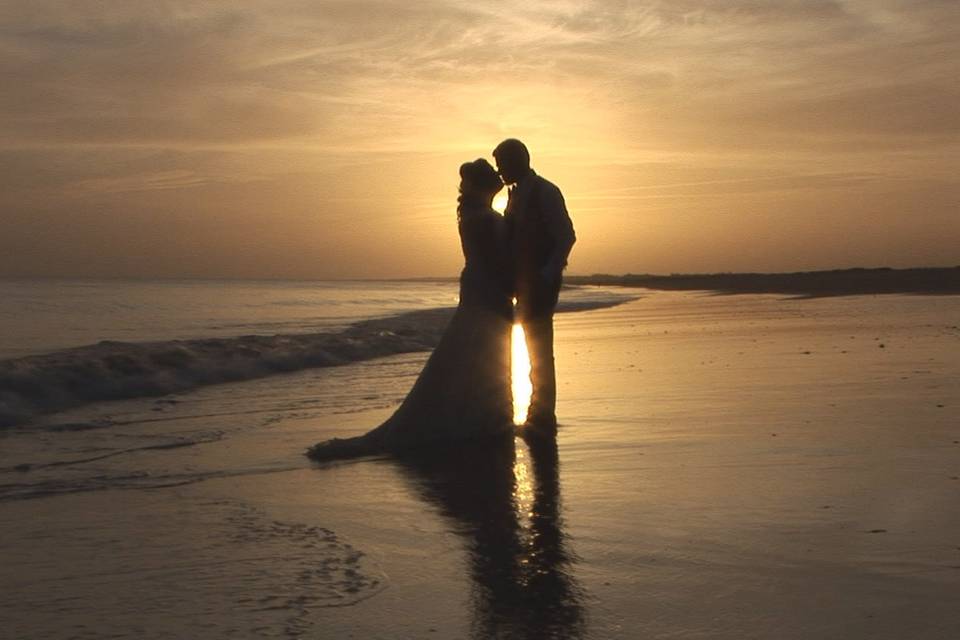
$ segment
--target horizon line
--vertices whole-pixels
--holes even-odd
[[[284,277],[204,276],[38,276],[12,276],[0,275],[0,281],[69,281],[74,282],[107,281],[130,282],[155,281],[203,281],[284,282],[406,282],[457,281],[460,275],[434,275],[399,277]],[[960,264],[955,265],[898,267],[878,266],[837,267],[833,268],[785,271],[701,271],[658,273],[629,271],[624,273],[601,272],[585,273],[565,273],[564,278],[621,277],[671,277],[751,275],[788,275],[808,273],[821,273],[851,271],[900,271],[954,269],[960,269]]]

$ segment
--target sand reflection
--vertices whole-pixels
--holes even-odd
[[[558,459],[555,442],[529,448],[522,440],[512,438],[460,447],[438,455],[403,458],[399,463],[422,497],[450,520],[454,531],[463,537],[469,556],[473,611],[472,635],[477,638],[511,637],[580,638],[584,633],[583,605],[584,595],[573,574],[576,559],[567,548],[560,515]]]

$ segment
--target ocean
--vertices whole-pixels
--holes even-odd
[[[473,446],[414,462],[386,457],[314,465],[302,454],[310,444],[363,433],[388,417],[412,386],[456,293],[456,283],[98,283],[4,283],[21,316],[4,307],[5,355],[6,394],[34,402],[0,430],[0,638],[542,637],[599,639],[636,637],[930,640],[956,637],[960,629],[960,514],[955,507],[960,487],[960,296],[851,296],[820,299],[572,287],[561,294],[565,310],[556,317],[559,434],[555,448],[528,446],[520,437],[506,450]]]
[[[212,384],[257,378],[304,369],[336,365],[399,353],[429,350],[435,343],[450,311],[459,301],[456,281],[432,281],[253,281],[8,281],[0,283],[0,299],[4,299],[0,321],[0,427],[26,422],[34,416],[98,401],[165,395]],[[572,287],[564,294],[565,309],[595,308],[630,300],[632,295],[600,287]]]
[[[452,306],[457,304],[457,283],[452,280],[422,281],[276,281],[198,280],[64,280],[60,281],[0,280],[0,360],[88,345],[105,340],[134,342],[233,337],[243,335],[299,334],[335,330],[362,319],[387,316],[418,309]]]

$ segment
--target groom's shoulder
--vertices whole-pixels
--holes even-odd
[[[549,180],[537,174],[535,178],[534,190],[536,194],[535,199],[541,208],[552,209],[565,210],[564,196],[558,186]]]
[[[559,195],[561,192],[557,185],[549,180],[538,174],[533,176],[536,190],[542,193],[552,195]]]

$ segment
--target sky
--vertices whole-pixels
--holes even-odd
[[[0,0],[0,277],[355,278],[454,276],[462,265],[455,214],[459,163],[485,156],[505,137],[521,138],[530,147],[534,169],[561,187],[578,235],[567,272],[578,274],[809,270],[863,266],[951,266],[960,264],[960,3],[955,0],[804,0],[534,1],[420,0],[416,2],[293,0],[228,2]]]

